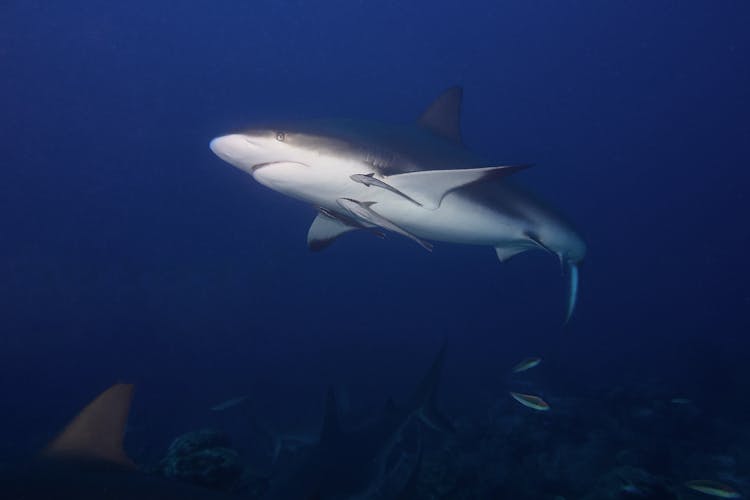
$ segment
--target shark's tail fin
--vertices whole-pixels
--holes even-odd
[[[568,262],[569,285],[568,298],[565,322],[567,324],[573,313],[577,302],[578,286],[578,268],[576,264],[572,262]]]
[[[443,344],[430,368],[414,392],[410,401],[410,408],[420,420],[433,429],[443,432],[454,433],[455,429],[451,423],[437,408],[437,390],[444,361],[445,346]]]
[[[68,425],[59,436],[52,441],[42,453],[44,458],[67,458],[105,461],[130,467],[134,467],[133,462],[128,458],[123,450],[123,440],[133,392],[133,386],[129,384],[116,384],[102,393],[82,410]]]

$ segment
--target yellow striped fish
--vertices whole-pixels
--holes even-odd
[[[513,368],[513,373],[517,373],[525,371],[535,367],[541,363],[542,359],[538,357],[531,357],[523,360],[519,363]]]
[[[544,400],[537,396],[513,392],[510,392],[510,395],[517,401],[523,405],[529,408],[539,411],[548,411],[550,408],[549,404],[544,401]]]
[[[723,498],[740,498],[741,496],[738,492],[729,486],[715,481],[707,480],[693,480],[685,483],[685,486],[693,490],[716,497]]]

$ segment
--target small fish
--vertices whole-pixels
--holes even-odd
[[[234,398],[225,401],[209,408],[213,411],[222,411],[238,406],[246,400],[248,396],[242,396]]]
[[[513,373],[519,373],[533,368],[537,366],[541,363],[542,359],[538,357],[531,357],[523,360],[519,363],[513,368]]]
[[[715,481],[707,480],[693,480],[685,483],[685,486],[693,490],[716,497],[723,498],[740,498],[741,496],[737,491],[727,485]]]
[[[691,399],[678,397],[679,398],[674,398],[669,401],[674,404],[685,405],[690,404],[692,403]]]
[[[375,202],[362,202],[348,198],[340,198],[336,200],[339,205],[350,213],[356,218],[384,229],[389,230],[402,235],[414,241],[427,250],[431,252],[433,247],[431,243],[425,241],[406,230],[374,211],[371,207]]]
[[[373,186],[382,188],[404,198],[420,207],[423,205],[401,191],[381,180],[375,178],[373,173],[368,174],[359,174],[351,175],[350,178],[354,181],[362,184],[368,187]]]
[[[520,393],[510,392],[510,395],[516,400],[523,405],[529,408],[539,411],[547,411],[551,408],[544,400],[539,397],[532,395],[524,394]]]

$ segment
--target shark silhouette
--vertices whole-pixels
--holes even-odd
[[[440,432],[453,433],[454,429],[449,420],[440,413],[437,407],[436,395],[444,358],[444,348],[441,348],[430,368],[405,405],[399,408],[389,399],[381,416],[369,423],[350,430],[343,429],[339,420],[338,406],[332,388],[328,391],[323,422],[318,441],[303,453],[299,461],[273,480],[269,494],[271,499],[292,499],[299,500],[312,499],[327,500],[357,498],[377,498],[376,487],[385,474],[386,462],[390,453],[399,442],[407,425],[414,420]],[[398,497],[402,497],[415,489],[416,477],[421,461],[421,447],[414,470]]]

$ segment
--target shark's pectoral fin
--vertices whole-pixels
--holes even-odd
[[[419,202],[397,189],[383,181],[374,177],[374,173],[369,173],[367,174],[359,174],[351,175],[350,178],[354,181],[363,184],[368,187],[372,186],[380,188],[393,193],[419,206],[423,206]]]
[[[419,171],[393,175],[388,177],[388,183],[396,189],[407,194],[414,200],[428,209],[435,209],[439,207],[443,199],[449,192],[471,184],[505,177],[513,174],[528,167],[530,165],[510,165],[467,169],[437,170]]]
[[[42,456],[52,458],[63,457],[105,461],[129,467],[134,467],[133,463],[127,456],[123,450],[123,440],[133,392],[133,386],[129,384],[116,384],[102,393],[79,413],[68,425],[59,436],[52,441],[42,453]]]
[[[313,251],[320,251],[327,247],[339,236],[346,233],[360,228],[360,226],[348,223],[340,218],[336,218],[321,212],[315,218],[308,231],[307,240],[308,247]]]

